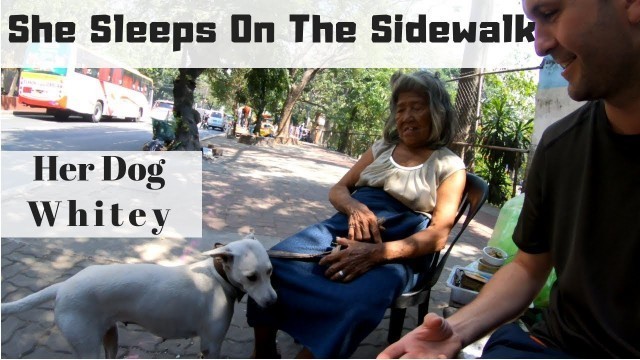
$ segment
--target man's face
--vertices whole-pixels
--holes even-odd
[[[627,16],[624,0],[524,0],[523,5],[526,15],[535,22],[535,51],[541,56],[549,54],[564,68],[562,75],[569,83],[568,93],[573,99],[578,101],[602,98],[609,99],[636,85],[639,68],[638,30],[637,25],[631,25]]]

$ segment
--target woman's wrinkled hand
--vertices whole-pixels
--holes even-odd
[[[381,250],[382,243],[369,243],[352,240],[346,238],[336,237],[338,244],[344,247],[342,250],[333,252],[325,256],[320,260],[319,264],[329,268],[325,271],[325,276],[333,281],[348,282],[363,274],[382,261]]]
[[[364,204],[359,204],[361,205],[350,211],[348,217],[348,226],[349,226],[347,238],[351,240],[380,243],[382,242],[381,232],[380,234],[381,225],[375,214]]]
[[[429,313],[424,317],[424,322],[415,329],[404,336],[397,342],[387,347],[383,352],[378,355],[377,359],[420,358],[438,358],[442,359],[451,358],[455,358],[457,354],[462,348],[462,342],[460,338],[454,331],[449,323],[443,318],[433,313]]]

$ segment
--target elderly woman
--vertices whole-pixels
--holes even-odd
[[[254,328],[256,339],[254,354],[256,358],[276,357],[275,337],[277,329],[285,331],[305,347],[298,357],[347,358],[354,352],[360,342],[376,327],[395,298],[415,284],[418,279],[413,267],[444,247],[455,218],[465,183],[465,166],[461,159],[447,148],[458,128],[449,97],[441,81],[429,73],[423,71],[408,75],[397,73],[392,77],[391,113],[384,130],[384,139],[373,144],[356,163],[330,191],[329,200],[339,212],[329,219],[309,227],[281,242],[272,249],[280,253],[319,254],[331,251],[337,242],[338,249],[322,257],[319,261],[271,257],[274,268],[272,282],[278,293],[278,303],[268,309],[261,309],[253,302],[249,302],[248,321]]]

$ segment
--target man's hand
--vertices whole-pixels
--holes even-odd
[[[422,324],[395,343],[387,347],[383,352],[378,355],[377,359],[404,358],[454,358],[462,347],[462,342],[460,338],[453,330],[449,323],[443,318],[433,313],[430,313],[426,315]]]

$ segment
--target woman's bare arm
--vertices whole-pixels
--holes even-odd
[[[350,281],[379,264],[401,259],[413,258],[440,250],[444,247],[450,231],[454,224],[455,219],[465,185],[466,177],[466,170],[459,170],[448,177],[438,188],[437,199],[431,223],[426,229],[404,239],[399,239],[394,241],[370,243],[361,242],[345,238],[338,238],[338,243],[347,247],[343,250],[326,256],[320,261],[320,265],[326,265],[330,267],[325,271],[326,276],[334,280]],[[341,270],[347,275],[343,277],[338,274]]]
[[[351,194],[355,189],[355,185],[359,179],[363,170],[374,161],[373,153],[370,147],[347,173],[343,176],[339,182],[330,189],[329,196],[329,200],[336,209],[349,217],[349,229],[348,238],[352,240],[382,242],[376,216],[366,205],[353,198]]]

